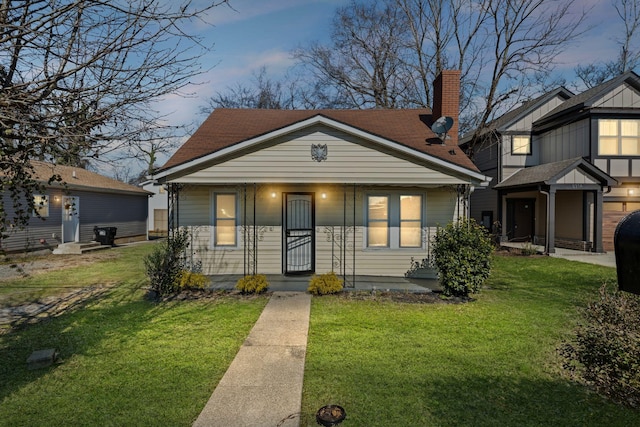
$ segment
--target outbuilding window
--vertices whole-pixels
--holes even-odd
[[[47,195],[34,195],[34,209],[33,216],[38,216],[44,218],[49,216],[49,199]]]

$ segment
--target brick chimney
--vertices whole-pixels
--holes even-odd
[[[453,118],[453,125],[447,134],[448,138],[446,139],[445,144],[450,145],[458,145],[458,130],[460,86],[460,70],[443,70],[436,78],[433,83],[434,89],[432,115],[434,121],[443,116],[448,116]]]

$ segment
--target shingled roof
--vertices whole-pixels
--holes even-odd
[[[132,185],[77,167],[56,165],[45,162],[34,160],[30,162],[34,168],[35,178],[43,183],[47,183],[52,176],[59,175],[68,188],[74,189],[114,193],[145,194],[152,194],[147,191],[139,187]],[[63,185],[54,183],[53,186]]]
[[[317,116],[321,116],[359,130],[393,142],[475,172],[479,172],[477,168],[457,145],[450,143],[441,144],[437,136],[431,131],[430,126],[433,122],[432,112],[428,109],[365,110],[290,110],[247,109],[216,109],[184,144],[177,151],[160,170],[165,170],[181,165],[240,143],[298,123]]]
[[[523,168],[519,170],[512,175],[495,186],[494,189],[500,189],[524,187],[540,184],[550,185],[563,176],[571,170],[579,167],[585,170],[593,177],[598,179],[604,185],[615,185],[616,181],[608,175],[581,157],[577,157],[556,162],[543,164],[535,166]]]

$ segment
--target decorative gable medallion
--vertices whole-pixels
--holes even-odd
[[[312,160],[319,162],[326,160],[327,160],[328,150],[328,148],[326,144],[312,144],[311,149],[311,156]]]

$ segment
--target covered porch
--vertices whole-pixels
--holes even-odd
[[[608,175],[582,158],[577,158],[521,169],[494,187],[499,193],[498,216],[501,224],[500,237],[501,242],[526,242],[543,247],[545,253],[554,253],[557,248],[561,248],[600,253],[604,252],[602,235],[603,217],[603,195],[616,181]]]
[[[253,183],[236,185],[169,184],[169,230],[185,228],[190,232],[190,263],[201,266],[203,273],[213,277],[214,288],[232,289],[239,277],[265,273],[276,290],[306,290],[311,275],[333,271],[345,281],[345,288],[362,290],[383,289],[418,291],[434,287],[438,282],[420,281],[426,277],[435,277],[435,271],[420,271],[420,278],[404,279],[404,274],[411,268],[412,259],[421,260],[430,257],[430,242],[438,227],[466,214],[468,206],[468,185],[451,185],[397,186],[362,184],[312,184]],[[194,217],[192,206],[210,206],[207,214]],[[221,245],[222,240],[233,244]]]

